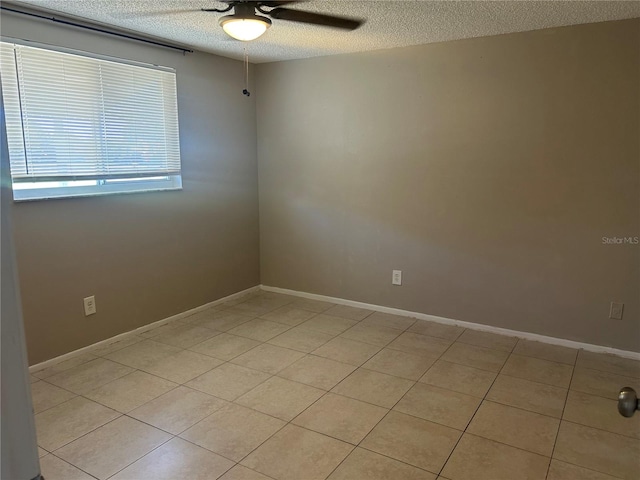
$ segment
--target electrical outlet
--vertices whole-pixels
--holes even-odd
[[[85,316],[96,314],[96,309],[95,296],[92,296],[84,298],[84,308]]]
[[[392,284],[395,285],[402,285],[402,271],[398,270],[393,270],[392,273]]]
[[[624,305],[623,303],[611,302],[610,307],[610,313],[609,318],[611,319],[622,320],[623,314]]]

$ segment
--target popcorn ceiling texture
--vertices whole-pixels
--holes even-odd
[[[636,1],[401,1],[309,1],[290,7],[368,19],[366,24],[358,30],[351,32],[274,20],[272,28],[262,37],[247,45],[251,62],[259,63],[406,46],[579,24],[640,17],[640,2]],[[200,8],[222,7],[222,3],[211,0],[29,0],[14,3],[63,13],[169,40],[200,50],[232,58],[242,58],[244,44],[229,38],[218,25],[218,18],[225,14],[200,12]]]

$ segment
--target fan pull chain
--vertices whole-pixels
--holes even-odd
[[[244,87],[245,87],[242,92],[245,96],[249,97],[250,93],[248,89],[249,77],[249,63],[248,54],[246,46],[244,48],[244,72],[245,76],[244,81]]]

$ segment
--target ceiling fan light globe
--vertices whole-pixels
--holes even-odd
[[[262,36],[271,25],[271,21],[267,17],[254,16],[249,18],[245,18],[233,15],[225,16],[220,19],[220,24],[225,32],[230,36],[235,39],[243,41],[250,41]]]

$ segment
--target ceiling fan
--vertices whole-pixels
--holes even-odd
[[[300,0],[280,1],[258,1],[236,0],[224,1],[220,2],[228,5],[224,8],[201,8],[205,12],[217,12],[224,13],[233,10],[232,14],[221,17],[219,22],[223,29],[229,36],[242,41],[248,41],[256,39],[266,32],[272,23],[269,17],[274,19],[337,28],[347,30],[355,30],[363,24],[364,20],[346,17],[322,14],[294,9],[282,8],[282,5],[301,3]]]

